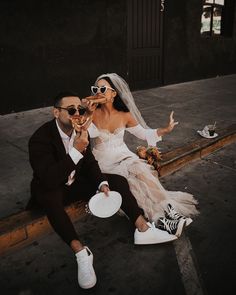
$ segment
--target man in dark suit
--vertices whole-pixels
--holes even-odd
[[[71,198],[89,200],[97,191],[104,192],[109,198],[109,190],[111,189],[120,193],[122,197],[122,208],[136,228],[134,238],[136,244],[150,244],[168,242],[176,239],[176,237],[158,229],[146,221],[142,215],[142,211],[138,206],[136,200],[130,191],[126,179],[120,176],[111,174],[102,174],[98,165],[91,151],[88,133],[84,127],[76,131],[73,127],[72,120],[73,116],[79,113],[81,116],[81,102],[79,98],[76,94],[68,92],[59,94],[55,99],[53,111],[54,119],[41,126],[32,136],[29,141],[29,155],[30,161],[33,171],[33,178],[31,184],[31,200],[39,205],[44,209],[51,224],[54,229],[59,235],[71,248],[75,253],[78,265],[78,281],[80,286],[85,289],[93,287],[96,283],[96,277],[93,266],[93,255],[89,248],[80,242],[78,236],[72,223],[64,208],[65,203]]]

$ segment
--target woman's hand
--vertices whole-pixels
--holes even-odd
[[[177,121],[176,123],[173,117],[174,111],[172,111],[170,115],[169,123],[167,127],[163,128],[161,128],[157,129],[157,135],[161,137],[162,136],[171,132],[178,123]]]
[[[82,99],[82,104],[86,106],[88,115],[91,116],[96,109],[98,104],[93,102],[93,99],[92,101],[91,96],[87,97]]]
[[[174,117],[173,119],[174,111],[172,111],[170,115],[169,125],[167,127],[168,134],[170,132],[174,129],[175,125],[179,124],[177,123],[179,122],[175,122]]]

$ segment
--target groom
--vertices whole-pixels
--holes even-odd
[[[93,287],[96,283],[96,277],[93,266],[93,255],[89,248],[81,243],[72,223],[64,208],[64,204],[77,199],[89,200],[97,191],[104,192],[109,198],[109,190],[118,191],[122,197],[122,205],[121,207],[136,227],[134,238],[135,244],[152,244],[168,242],[176,239],[176,237],[156,228],[145,220],[142,215],[142,211],[138,206],[136,200],[130,191],[126,179],[120,176],[112,174],[102,174],[98,165],[91,151],[88,133],[84,126],[76,133],[72,123],[73,116],[82,114],[81,109],[81,102],[77,94],[69,92],[60,94],[55,98],[53,110],[54,119],[41,126],[32,136],[29,141],[29,157],[33,172],[33,178],[31,184],[31,199],[29,203],[42,207],[45,211],[49,221],[53,228],[57,233],[69,246],[74,251],[78,265],[78,282],[80,286],[85,289]]]

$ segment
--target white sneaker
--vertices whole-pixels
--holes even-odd
[[[178,238],[174,235],[170,234],[166,231],[161,230],[155,227],[155,225],[153,222],[152,224],[148,222],[147,224],[149,227],[149,229],[144,232],[140,232],[137,228],[135,231],[134,236],[134,244],[138,245],[153,244],[163,243],[173,241],[177,239]]]
[[[96,280],[96,275],[93,266],[93,255],[89,248],[87,247],[84,248],[84,249],[75,254],[77,260],[78,266],[78,282],[81,288],[86,289],[92,288],[96,283],[97,279]]]

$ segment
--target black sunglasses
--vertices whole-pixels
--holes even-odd
[[[65,108],[57,106],[55,108],[66,110],[70,116],[73,116],[76,112],[77,110],[79,113],[79,115],[84,115],[86,112],[87,110],[88,109],[82,106],[78,106],[78,108],[77,109],[73,107]]]

